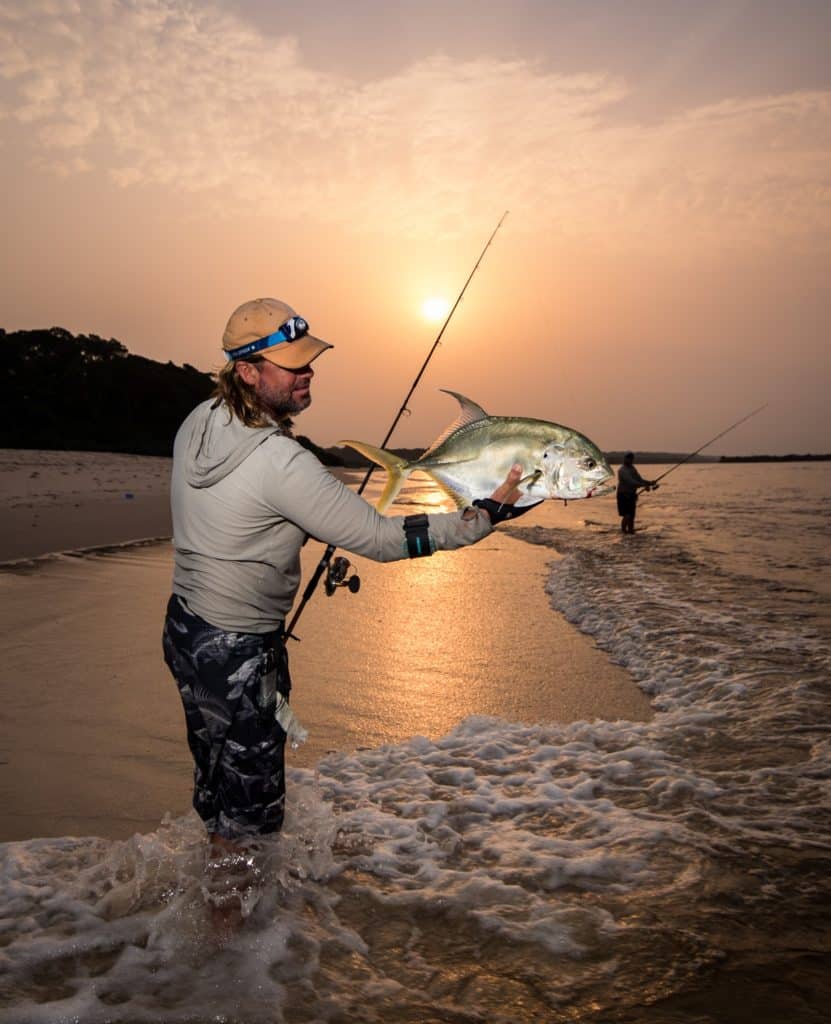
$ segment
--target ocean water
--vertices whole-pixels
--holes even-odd
[[[637,535],[622,538],[610,499],[547,507],[510,527],[511,544],[541,546],[557,556],[544,584],[550,605],[542,615],[563,615],[629,673],[653,703],[650,721],[520,722],[478,714],[437,739],[418,737],[369,749],[331,754],[292,773],[287,825],[281,839],[252,851],[250,869],[239,885],[246,921],[226,942],[209,928],[210,908],[223,898],[206,868],[201,829],[194,817],[168,818],[156,830],[125,841],[64,837],[0,846],[0,1022],[62,1022],[333,1022],[679,1022],[818,1022],[831,1020],[831,815],[829,725],[831,465],[685,465],[640,504]],[[415,487],[404,498],[415,506],[431,497]],[[521,648],[504,651],[521,668]],[[552,663],[552,681],[569,666]]]

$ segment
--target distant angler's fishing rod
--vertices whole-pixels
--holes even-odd
[[[656,484],[670,473],[685,463],[715,442],[767,407],[767,402],[743,417],[708,441],[700,447],[660,475],[653,483]]]
[[[356,575],[346,579],[349,563],[345,558],[337,558],[330,569],[330,563],[336,549],[334,545],[328,545],[306,587],[299,605],[283,635],[284,640],[291,638],[298,640],[293,631],[306,605],[312,596],[323,574],[328,571],[326,583],[326,593],[331,595],[336,587],[345,586],[353,593],[359,589],[359,581]],[[382,448],[386,447],[403,414],[408,411],[407,406],[427,367],[441,341],[442,337],[462,298],[493,240],[509,212],[505,211],[488,240],[448,314],[429,352],[411,386],[380,446]],[[371,464],[357,490],[359,495],[363,492],[375,468]]]

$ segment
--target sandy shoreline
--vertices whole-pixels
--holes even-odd
[[[628,675],[550,609],[543,589],[550,554],[512,538],[506,529],[466,552],[385,566],[355,559],[364,584],[359,595],[316,596],[303,615],[299,642],[291,645],[294,709],[311,733],[309,742],[289,757],[290,766],[314,766],[327,752],[398,743],[414,735],[443,736],[465,718],[477,714],[528,722],[650,717],[649,703]],[[177,816],[189,809],[191,769],[178,698],[161,656],[160,632],[173,564],[170,544],[158,543],[94,555],[54,557],[2,567],[0,586],[6,612],[0,627],[0,696],[5,711],[0,725],[0,798],[4,805],[0,841],[52,835],[89,834],[118,838],[154,829],[167,811]],[[4,515],[40,513],[31,535],[8,539],[3,552],[23,560],[43,551],[125,543],[138,522],[141,536],[164,536],[168,460],[94,454],[3,452],[4,499]],[[304,576],[320,557],[318,544],[304,551]],[[135,499],[118,493],[129,482]],[[122,502],[141,514],[122,513]],[[80,521],[88,532],[71,533]],[[109,532],[93,533],[103,523]]]
[[[61,452],[0,449],[0,562],[32,558],[52,552],[123,543],[140,539],[170,537],[172,532],[169,507],[169,480],[172,459],[119,454],[83,452]]]

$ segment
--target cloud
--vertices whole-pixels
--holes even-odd
[[[563,235],[618,234],[648,239],[685,232],[767,244],[802,242],[831,227],[831,93],[807,92],[715,104],[647,125],[616,117],[615,104],[627,94],[627,84],[601,74],[557,75],[529,62],[485,57],[461,63],[436,55],[368,84],[310,68],[296,39],[267,37],[220,8],[178,0],[32,0],[24,4],[0,3],[0,126],[26,125],[26,160],[67,174],[95,167],[125,190],[154,185],[196,195],[213,209],[229,215],[245,207],[292,217],[412,232],[448,230],[506,205],[538,225],[555,225]]]

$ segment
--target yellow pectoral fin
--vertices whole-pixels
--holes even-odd
[[[438,486],[449,498],[453,500],[456,505],[459,509],[463,509],[469,506],[470,500],[464,495],[455,489],[450,485],[429,473],[427,473]]]
[[[459,490],[443,478],[441,471],[449,468],[454,470],[459,466],[465,463],[475,462],[475,458],[458,458],[436,461],[423,457],[410,467],[424,473],[453,501],[459,509],[463,509],[470,505],[471,497]]]

